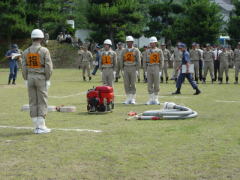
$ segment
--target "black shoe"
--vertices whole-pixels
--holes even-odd
[[[168,83],[168,79],[170,78],[166,77],[166,83]]]
[[[8,80],[8,85],[12,84],[11,83],[11,80]]]
[[[163,83],[163,77],[159,78],[161,79],[161,83]]]
[[[12,84],[15,85],[16,85],[15,80],[13,80]]]
[[[192,95],[197,95],[201,93],[201,91],[197,88],[195,93]]]
[[[172,93],[172,95],[176,95],[181,94],[180,89],[177,89],[176,91]]]
[[[91,79],[93,78],[89,77],[89,81],[91,81]]]
[[[86,81],[86,77],[83,77],[83,80]]]
[[[118,82],[118,78],[117,79],[116,77],[115,82]]]
[[[140,82],[140,78],[138,78],[138,84]]]

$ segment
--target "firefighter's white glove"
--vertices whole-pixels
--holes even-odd
[[[163,72],[159,72],[159,77],[161,77],[162,73]]]
[[[139,72],[137,70],[136,72],[136,76],[138,76]]]
[[[145,76],[147,77],[147,72],[145,72]]]
[[[25,87],[28,88],[28,81],[26,80],[23,82],[25,83]]]
[[[46,88],[49,89],[51,85],[51,83],[49,79],[47,82],[46,80]]]
[[[116,77],[116,71],[113,71],[114,80]]]
[[[102,78],[102,71],[100,71],[100,75]]]

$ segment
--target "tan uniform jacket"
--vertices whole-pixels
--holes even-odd
[[[230,53],[226,51],[227,52],[221,52],[219,55],[219,60],[221,64],[223,64],[228,65],[231,61],[231,54]]]
[[[235,62],[240,62],[240,49],[235,49],[234,52],[234,62],[237,63]]]
[[[203,52],[203,61],[210,62],[208,61],[212,61],[213,63],[214,59],[214,52],[210,50],[211,51],[207,51],[207,50]]]
[[[199,50],[195,49],[196,50],[192,49],[190,51],[190,59],[193,61],[197,61],[201,59],[201,52]]]
[[[102,51],[101,54],[100,58],[99,67],[101,69],[107,67],[111,67],[115,70],[116,69],[117,61],[117,56],[116,52],[112,51],[114,50],[110,50],[108,51]]]
[[[122,51],[120,58],[120,62],[121,68],[122,70],[124,67],[125,66],[136,66],[136,68],[138,71],[141,66],[141,54],[138,48],[133,47],[133,48],[130,49],[126,48]]]
[[[163,51],[161,49],[157,48],[153,49],[148,49],[144,54],[143,61],[143,65],[144,69],[148,67],[147,66],[155,65],[159,65],[160,71],[162,70],[164,59]]]
[[[164,64],[165,62],[168,63],[167,61],[170,61],[171,57],[171,54],[169,50],[167,49],[163,49],[162,52],[163,50],[164,60]]]
[[[182,61],[182,51],[177,48],[174,48],[174,50],[172,56],[173,61]]]
[[[91,52],[89,51],[84,51],[79,54],[80,59],[80,63],[85,62],[89,62],[90,64],[93,60],[93,57]]]
[[[28,74],[30,73],[41,74],[45,75],[47,81],[48,80],[49,80],[52,74],[53,66],[49,51],[47,48],[41,46],[40,43],[33,43],[32,46],[31,46],[24,51],[22,57],[22,72],[24,80],[27,80],[28,78]]]

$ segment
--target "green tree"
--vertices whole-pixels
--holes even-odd
[[[227,29],[227,31],[230,36],[231,40],[230,41],[231,45],[236,46],[237,42],[239,42],[240,40],[239,28],[240,26],[240,1],[236,0],[234,0],[233,3],[235,7],[235,8],[232,12],[230,18]]]
[[[208,0],[187,0],[184,4],[186,8],[186,9],[183,15],[178,17],[171,29],[172,34],[172,38],[176,41],[178,40],[186,42],[189,46],[192,42],[197,42],[201,44],[210,43],[215,43],[220,33],[222,23],[223,23],[222,17],[219,6],[215,3]]]
[[[0,13],[1,11],[0,20],[0,28],[1,26],[0,36],[1,40],[3,37],[7,42],[9,44],[13,38],[18,38],[25,37],[29,31],[29,28],[26,23],[25,5],[25,1],[23,0],[3,0],[1,1],[0,2]]]
[[[150,3],[149,10],[150,19],[147,25],[147,30],[145,31],[145,35],[149,37],[154,35],[155,36],[158,38],[164,37],[167,39],[171,39],[172,37],[170,29],[174,22],[177,16],[183,12],[184,12],[184,7],[179,3],[174,2],[174,0],[168,0],[164,1],[156,1],[151,4]]]
[[[142,13],[140,10],[141,7],[138,0],[90,0],[90,5],[88,12],[89,12],[88,16],[88,20],[91,24],[90,28],[94,31],[90,36],[97,42],[103,42],[103,40],[107,38],[111,39],[114,44],[114,40],[119,40],[123,41],[126,35],[132,35],[135,37],[139,37],[142,33],[144,26],[141,26],[142,21],[143,17]]]

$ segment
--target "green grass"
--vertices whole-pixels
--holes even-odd
[[[233,73],[231,69],[231,84],[227,85],[209,84],[199,86],[203,93],[198,96],[193,96],[193,90],[187,82],[182,86],[182,95],[178,96],[169,95],[176,89],[173,82],[160,85],[161,102],[170,101],[187,106],[200,113],[197,118],[185,120],[140,121],[134,120],[126,121],[127,113],[131,111],[141,112],[151,109],[159,109],[161,106],[149,106],[141,105],[148,100],[146,83],[137,83],[137,101],[140,105],[122,105],[121,103],[125,98],[124,93],[122,80],[114,85],[116,97],[116,105],[112,114],[88,115],[86,111],[86,95],[80,93],[86,91],[93,86],[101,84],[99,76],[94,77],[91,83],[82,81],[81,74],[77,69],[56,69],[53,74],[52,83],[49,93],[49,105],[73,105],[77,107],[77,113],[49,113],[47,117],[47,124],[49,128],[73,128],[102,130],[102,133],[84,132],[72,132],[54,131],[50,134],[36,135],[29,130],[0,129],[0,179],[7,180],[46,180],[60,180],[97,179],[110,180],[114,179],[140,180],[145,179],[168,180],[222,180],[231,179],[236,180],[240,179],[240,120],[239,116],[240,98],[239,93],[240,85],[233,85]],[[6,85],[8,73],[8,69],[0,69],[0,98],[1,102],[0,119],[0,125],[17,126],[32,126],[31,120],[28,113],[19,111],[23,105],[28,103],[27,92],[20,74],[16,86],[10,86]],[[220,103],[215,100],[236,101],[232,103]],[[68,98],[61,98],[61,96],[74,95]]]

